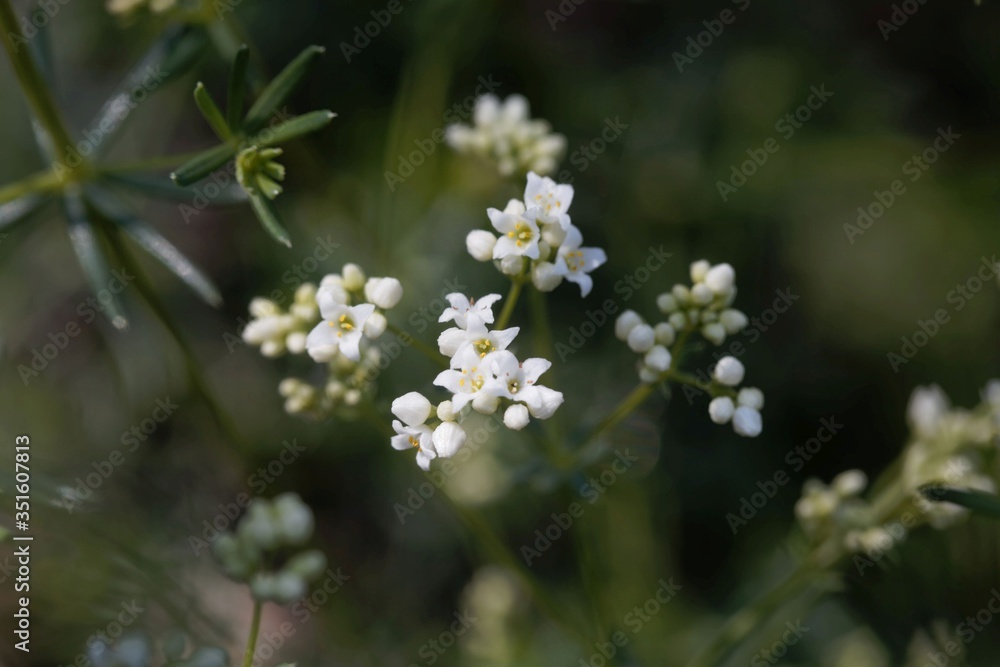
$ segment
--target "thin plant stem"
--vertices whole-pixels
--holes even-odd
[[[63,185],[54,171],[48,171],[35,174],[0,188],[0,205],[27,195],[54,192],[62,189]]]
[[[445,357],[436,350],[413,336],[392,323],[388,323],[387,328],[399,337],[404,336],[408,337],[413,347],[426,357],[437,365],[448,368],[448,363]]]
[[[507,296],[502,310],[494,325],[494,329],[502,329],[506,327],[511,317],[523,287],[524,281],[519,277],[512,279],[512,284]]]
[[[262,604],[259,600],[255,599],[250,631],[242,665],[244,667],[252,667],[255,650],[260,627]]]

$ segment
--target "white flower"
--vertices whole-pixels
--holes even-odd
[[[950,401],[939,385],[932,385],[927,387],[918,387],[912,392],[907,411],[907,416],[911,426],[918,435],[927,436],[935,433],[942,419],[950,410]]]
[[[717,424],[724,424],[729,422],[733,417],[736,408],[731,398],[727,397],[716,397],[710,403],[708,408],[710,419]]]
[[[529,210],[522,213],[511,213],[490,207],[487,212],[493,227],[501,234],[496,243],[493,250],[493,259],[502,259],[509,256],[527,257],[531,259],[538,259],[540,254],[538,245],[540,238],[540,232],[535,218],[538,210]]]
[[[736,386],[743,380],[745,372],[743,364],[737,359],[731,356],[726,356],[719,360],[714,369],[713,374],[716,380],[722,384],[729,386]]]
[[[756,437],[762,432],[762,420],[761,413],[755,409],[744,406],[739,406],[734,413],[732,419],[734,431],[739,435],[746,437]]]
[[[451,408],[455,413],[460,412],[464,407],[482,396],[486,397],[486,402],[473,407],[488,407],[490,400],[503,394],[505,390],[493,375],[488,365],[489,359],[483,360],[469,347],[464,352],[454,357],[452,361],[453,368],[439,373],[432,384],[445,388],[452,393]]]
[[[457,368],[456,364],[459,357],[469,351],[473,352],[481,360],[489,354],[497,351],[505,350],[518,334],[520,328],[514,327],[502,330],[488,330],[484,323],[469,319],[467,329],[455,328],[448,329],[441,333],[438,339],[439,349],[442,355],[452,358],[452,368]]]
[[[737,398],[737,404],[758,410],[762,409],[764,404],[764,395],[762,391],[755,387],[744,387],[739,390]]]
[[[344,282],[342,276],[335,274],[328,274],[322,279],[316,296],[317,302],[327,301],[344,305],[350,305],[351,298],[349,293],[344,286]]]
[[[855,496],[861,493],[867,485],[867,477],[861,470],[853,469],[842,472],[837,475],[832,481],[830,486],[840,497]]]
[[[393,414],[407,424],[413,426],[423,424],[431,414],[432,406],[429,400],[418,392],[410,392],[395,399],[390,407]]]
[[[547,292],[552,291],[561,284],[565,276],[565,267],[561,266],[545,261],[534,262],[531,271],[532,284],[540,291]]]
[[[437,407],[436,412],[437,417],[443,421],[455,421],[458,415],[454,408],[453,403],[449,400],[441,402]]]
[[[504,424],[509,428],[513,430],[521,430],[528,424],[530,419],[527,407],[521,404],[515,404],[508,407],[504,414]]]
[[[627,341],[630,332],[637,326],[643,323],[641,316],[633,310],[626,310],[620,314],[615,323],[615,336],[620,340]]]
[[[593,281],[588,274],[607,261],[606,253],[601,248],[580,248],[583,240],[581,232],[574,226],[568,224],[566,237],[558,251],[558,257],[565,269],[566,279],[579,285],[581,289],[581,296],[586,297],[592,289]]]
[[[470,298],[458,292],[445,295],[451,307],[444,310],[439,318],[439,322],[454,321],[459,328],[466,329],[471,325],[482,324],[492,324],[494,320],[492,305],[502,297],[498,294],[489,294],[478,299]]]
[[[338,350],[349,359],[356,361],[361,360],[359,347],[365,323],[374,311],[375,305],[366,303],[355,306],[348,306],[320,301],[320,306],[323,319],[307,336],[306,347],[313,359],[320,362],[330,361]]]
[[[655,345],[644,355],[644,361],[645,365],[654,371],[662,373],[669,369],[672,360],[670,352],[666,348],[661,345]]]
[[[432,440],[436,454],[443,458],[448,458],[454,456],[466,441],[467,436],[465,431],[460,425],[453,421],[445,421],[438,426],[434,431],[432,435]]]
[[[548,419],[564,401],[562,393],[537,384],[538,378],[551,367],[551,362],[540,358],[532,358],[520,363],[513,354],[504,351],[496,353],[492,358],[493,374],[503,391],[501,395],[513,401],[525,403],[531,415],[539,419]]]
[[[484,230],[474,230],[466,236],[466,245],[468,253],[476,260],[485,262],[493,259],[493,253],[497,238],[494,234]]]
[[[627,337],[627,342],[630,348],[635,352],[640,353],[644,353],[650,350],[655,344],[655,333],[652,327],[647,324],[641,323],[632,328]]]
[[[397,305],[403,294],[403,289],[400,281],[395,278],[388,277],[380,278],[372,277],[366,283],[364,289],[365,298],[370,302],[384,310],[390,309]]]
[[[713,266],[705,275],[704,282],[716,295],[727,295],[732,292],[735,280],[735,272],[732,266],[726,263]]]
[[[405,425],[395,419],[392,424],[397,435],[391,438],[391,444],[393,448],[403,451],[412,448],[417,448],[416,462],[424,471],[429,470],[431,460],[437,457],[432,438],[433,434],[431,429],[423,424],[413,427]]]
[[[567,184],[558,184],[550,178],[541,176],[530,171],[527,175],[527,183],[524,194],[524,202],[527,207],[539,207],[542,212],[538,216],[538,221],[548,224],[557,224],[564,229],[568,229],[570,224],[568,210],[573,200],[574,190],[572,186]]]

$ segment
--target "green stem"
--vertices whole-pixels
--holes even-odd
[[[520,276],[513,278],[511,287],[505,300],[504,306],[494,325],[494,329],[504,329],[508,323],[512,315],[515,306],[522,290],[524,283]]]
[[[119,165],[97,167],[97,171],[108,174],[132,172],[157,171],[173,169],[202,154],[204,149],[196,151],[173,155],[159,156]]]
[[[256,644],[259,632],[261,617],[262,604],[259,600],[255,600],[253,614],[250,631],[242,665],[245,667],[252,667]]]
[[[53,152],[56,157],[74,145],[59,113],[53,97],[32,56],[30,48],[26,48],[27,41],[22,32],[9,0],[0,0],[0,30],[3,34],[3,43],[21,88],[35,115],[53,142]],[[87,165],[84,160],[78,168]]]
[[[59,178],[52,170],[38,173],[0,188],[0,205],[15,200],[23,196],[56,191],[63,188]]]
[[[631,392],[603,419],[589,432],[580,445],[581,449],[602,434],[622,421],[643,403],[656,388],[656,384],[641,384]]]
[[[418,339],[408,332],[391,323],[388,323],[387,329],[399,337],[406,336],[410,340],[413,347],[434,363],[448,369],[448,362],[446,358],[436,350]]]

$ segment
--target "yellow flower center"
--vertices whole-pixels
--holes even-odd
[[[508,237],[516,240],[516,245],[521,248],[525,243],[529,243],[533,237],[533,233],[529,226],[524,222],[517,222],[513,231],[508,232]]]
[[[491,352],[496,351],[496,348],[490,340],[486,338],[484,338],[473,342],[473,347],[479,354],[481,359]]]
[[[571,271],[576,272],[584,265],[582,251],[577,250],[573,251],[567,252],[564,257],[567,267]]]
[[[337,335],[338,338],[342,337],[344,332],[350,332],[356,327],[351,317],[345,313],[340,316],[337,322],[331,321],[328,322],[329,326],[338,328]]]

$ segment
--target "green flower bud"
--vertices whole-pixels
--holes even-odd
[[[274,160],[283,153],[282,149],[276,148],[260,148],[255,145],[240,152],[236,159],[237,180],[248,193],[255,194],[260,194],[272,200],[276,198],[283,190],[277,181],[283,181],[286,173],[284,166]]]

